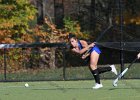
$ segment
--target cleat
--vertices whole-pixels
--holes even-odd
[[[94,89],[98,89],[103,87],[103,85],[101,84],[96,83],[95,86],[91,87]]]
[[[111,70],[116,76],[118,74],[116,69],[115,66],[116,65],[112,65],[110,66],[112,70]]]

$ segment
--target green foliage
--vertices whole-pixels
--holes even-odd
[[[89,38],[89,34],[87,34],[83,32],[81,32],[81,27],[78,22],[79,21],[75,21],[73,20],[69,17],[65,17],[64,19],[64,23],[65,31],[68,32],[76,34],[79,38],[84,38],[85,39]]]
[[[66,31],[74,33],[77,32],[76,28],[75,28],[77,24],[77,21],[73,21],[70,17],[66,17],[65,19],[64,17],[64,26]]]
[[[11,32],[11,34],[12,34],[10,38],[12,38],[12,36],[17,36],[17,34],[26,34],[30,27],[29,26],[29,22],[35,19],[35,17],[33,16],[35,16],[37,11],[35,7],[34,6],[30,4],[29,0],[7,0],[3,1],[4,0],[0,1],[0,30],[7,30]],[[0,34],[2,34],[1,32]]]
[[[30,26],[33,21],[36,20],[36,16],[35,18],[37,11],[36,9],[32,4],[31,5],[29,0],[0,0],[0,42],[3,43],[11,43],[28,42],[32,42],[32,37],[29,33],[29,32],[31,33],[32,32]],[[15,70],[19,69],[22,64],[22,56],[20,55],[16,55],[16,53],[18,53],[22,51],[21,49],[10,49],[10,51],[8,53],[10,59],[8,63],[9,63],[10,66],[7,66],[7,67],[12,69]],[[0,61],[3,65],[3,61],[1,57],[0,59],[2,61]],[[18,60],[18,62],[14,63],[14,62]],[[0,53],[3,53],[1,50]],[[28,58],[27,56],[26,58]]]

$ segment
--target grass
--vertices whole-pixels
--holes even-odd
[[[140,80],[120,80],[118,84],[118,87],[113,87],[112,84],[112,80],[102,80],[102,82],[104,86],[103,88],[97,90],[93,90],[92,87],[94,83],[93,80],[87,80],[85,81],[51,81],[33,82],[28,82],[28,83],[30,86],[28,88],[24,87],[25,82],[13,82],[9,83],[9,82],[4,83],[0,83],[0,100],[95,100],[93,99],[100,100],[139,100],[140,98],[140,84],[139,86]]]

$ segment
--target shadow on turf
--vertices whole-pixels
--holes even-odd
[[[130,89],[128,90],[132,89],[136,90],[140,90],[140,87],[136,87],[134,88],[130,87],[126,88],[122,88],[114,87],[115,88],[111,88],[108,90],[113,90],[126,89]]]
[[[91,88],[39,88],[37,89],[31,89],[34,90],[44,90],[48,91],[52,90],[56,91],[60,91],[64,93],[68,91],[69,90],[79,90],[83,89],[87,90],[88,89],[93,89]]]
[[[37,88],[32,90],[59,90],[63,91],[70,90],[87,90],[87,89],[91,90],[92,88]],[[104,90],[102,89],[106,90],[104,89],[110,90],[114,90],[125,89],[129,89],[127,90],[131,89],[140,90],[140,88],[130,88],[132,87],[128,88],[121,88],[116,87],[112,88],[109,88],[111,89],[105,88],[97,89],[100,90]],[[93,89],[93,90],[94,90],[95,89]]]
[[[75,90],[88,89],[93,89],[91,88],[37,88],[32,90]]]

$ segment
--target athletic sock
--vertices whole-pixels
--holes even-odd
[[[97,69],[93,70],[91,70],[92,73],[94,77],[96,83],[100,84],[100,77]]]
[[[99,74],[107,72],[112,70],[111,67],[101,67],[97,68]]]

